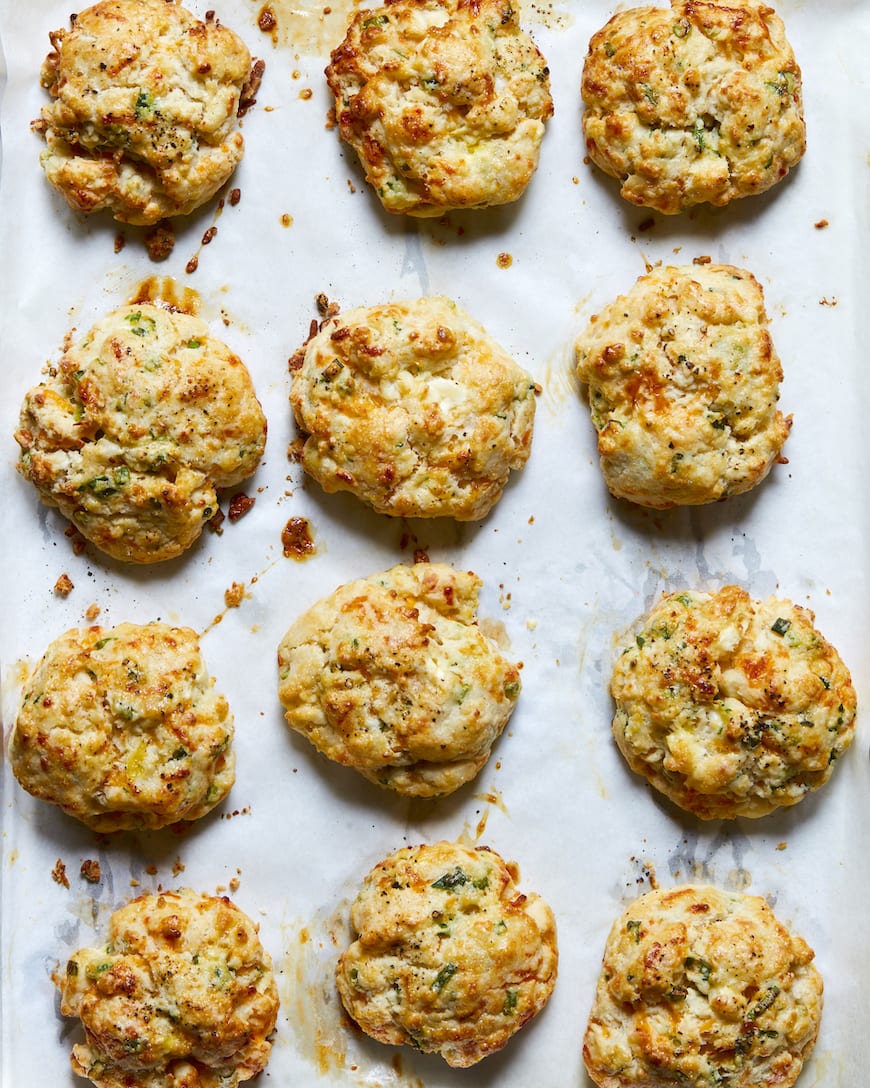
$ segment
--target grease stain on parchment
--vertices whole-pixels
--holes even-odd
[[[253,19],[263,37],[268,37],[276,47],[288,48],[302,55],[326,56],[342,42],[351,19],[359,9],[380,7],[378,0],[283,0],[250,0]],[[554,31],[563,31],[573,25],[574,18],[568,7],[553,0],[524,0],[521,9],[520,23],[528,27],[539,26]]]
[[[576,375],[573,346],[559,348],[557,353],[546,361],[543,377],[541,382],[542,390],[541,402],[553,416],[559,416],[565,406],[577,400],[581,394],[581,385]]]
[[[162,306],[168,309],[194,316],[198,316],[201,305],[201,298],[198,292],[192,288],[181,285],[170,276],[149,276],[137,285],[128,300],[130,305],[147,304]]]
[[[281,1008],[293,1038],[293,1046],[317,1071],[319,1077],[329,1077],[330,1083],[363,1088],[419,1088],[420,1080],[405,1072],[401,1055],[390,1048],[383,1048],[383,1057],[373,1061],[365,1052],[368,1042],[344,1012],[335,983],[335,970],[338,957],[354,937],[349,924],[350,901],[346,899],[329,914],[319,914],[308,921],[297,919],[282,926],[282,944],[284,954],[278,974]]]
[[[508,651],[511,645],[511,641],[505,624],[501,621],[488,618],[484,618],[479,621],[478,625],[479,629],[483,635],[497,646],[501,651]]]
[[[350,22],[357,10],[367,7],[378,6],[375,0],[369,3],[364,0],[284,0],[270,0],[265,5],[259,0],[250,4],[258,26],[265,27],[264,36],[269,36],[275,46],[291,49],[298,54],[327,57],[343,40]]]

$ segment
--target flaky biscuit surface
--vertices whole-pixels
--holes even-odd
[[[837,652],[815,628],[813,612],[783,599],[752,600],[740,587],[726,586],[713,593],[685,591],[665,596],[644,619],[638,633],[625,643],[614,667],[610,688],[616,705],[612,734],[631,768],[677,804],[704,819],[762,816],[781,806],[791,806],[829,781],[837,759],[853,741],[856,697],[849,673]]]
[[[378,512],[392,516],[449,517],[472,521],[484,517],[500,498],[511,471],[522,468],[530,455],[535,411],[535,386],[530,376],[456,303],[439,295],[421,299],[355,308],[328,320],[304,348],[292,383],[291,402],[298,426],[304,434],[303,467],[329,492],[350,491]]]
[[[78,950],[54,979],[61,992],[61,1013],[81,1019],[87,1042],[74,1045],[71,1060],[73,1071],[103,1088],[230,1088],[257,1075],[268,1063],[278,1008],[277,988],[269,957],[260,943],[256,924],[229,900],[184,890],[139,896],[112,914],[107,945]]]
[[[781,180],[802,157],[806,144],[801,75],[781,19],[771,7],[755,0],[672,0],[671,9],[641,6],[617,13],[590,41],[582,79],[583,129],[588,155],[602,170],[622,182],[621,195],[631,202],[671,215],[700,203],[723,205],[734,199],[763,192]]]
[[[256,470],[266,443],[266,422],[245,365],[195,316],[149,303],[131,303],[111,312],[63,354],[55,374],[26,393],[15,438],[21,448],[18,470],[37,487],[42,500],[70,519],[87,539],[114,558],[137,563],[159,562],[182,554],[199,536],[205,523],[219,511],[216,489],[236,485]]]
[[[42,67],[41,82],[53,99],[34,126],[47,141],[40,159],[47,178],[75,210],[86,213],[108,209],[116,219],[133,224],[152,224],[165,217],[187,214],[208,200],[230,176],[243,155],[244,141],[236,125],[241,93],[250,73],[251,56],[238,35],[212,19],[202,22],[173,0],[103,0],[77,13],[69,30],[56,30],[50,36],[53,47]]]
[[[600,1088],[663,1088],[677,1083],[693,1088],[727,1085],[739,1088],[791,1088],[815,1045],[821,1019],[823,984],[808,944],[778,921],[763,898],[701,886],[686,885],[647,893],[630,905],[612,927],[605,946],[602,968],[584,1039],[583,1056],[588,1073]]]
[[[554,917],[539,895],[518,891],[516,871],[488,848],[441,842],[401,849],[375,867],[366,878],[350,913],[355,940],[341,955],[337,968],[338,989],[345,1009],[368,1035],[386,1044],[410,1044],[423,1051],[439,1053],[450,1066],[467,1067],[498,1050],[545,1006],[555,985],[558,958]]]
[[[383,573],[346,584],[305,612],[290,628],[278,648],[279,692],[288,725],[306,737],[322,754],[339,763],[353,767],[371,781],[401,793],[425,797],[450,793],[479,773],[514,709],[521,688],[518,668],[502,656],[476,624],[479,577],[436,563],[418,563],[411,567],[399,565]]]
[[[112,628],[72,629],[53,641],[30,678],[10,741],[10,763],[17,780],[30,794],[56,805],[98,832],[158,828],[203,817],[227,795],[234,781],[233,722],[226,699],[216,692],[200,653],[196,632],[159,623],[140,625],[125,623]]]
[[[333,53],[326,73],[342,137],[356,150],[371,185],[387,211],[425,216],[438,215],[448,210],[504,204],[516,200],[523,193],[537,165],[545,123],[553,112],[547,65],[531,38],[520,28],[518,9],[506,0],[388,0],[383,7],[356,12],[343,43]]]
[[[792,423],[777,407],[782,368],[771,339],[761,286],[751,273],[729,265],[706,265],[656,267],[593,318],[576,342],[577,372],[587,389],[605,482],[613,495],[652,508],[704,504],[747,491],[762,481],[780,457]]]

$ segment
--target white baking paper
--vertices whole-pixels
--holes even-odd
[[[342,34],[349,3],[280,2],[275,36],[257,29],[260,2],[220,0],[212,6],[268,64],[258,103],[243,121],[247,153],[232,182],[242,193],[237,207],[210,205],[178,228],[175,251],[163,265],[150,263],[135,228],[115,253],[116,223],[74,215],[47,184],[38,165],[39,138],[28,129],[46,99],[38,77],[50,30],[68,24],[69,2],[0,0],[0,29],[5,57],[0,204],[2,610],[3,726],[7,740],[23,678],[51,640],[98,605],[101,625],[160,618],[204,630],[203,653],[235,713],[238,778],[227,804],[187,832],[99,837],[20,790],[4,762],[2,786],[2,1085],[11,1088],[73,1085],[67,1054],[81,1029],[61,1018],[50,974],[74,949],[102,941],[111,910],[142,891],[186,885],[208,893],[223,888],[257,921],[278,973],[282,1005],[270,1064],[261,1081],[277,1085],[588,1086],[579,1052],[606,932],[627,901],[650,886],[699,879],[760,894],[815,948],[827,991],[821,1037],[799,1088],[860,1088],[870,1067],[864,980],[870,973],[866,912],[870,891],[870,799],[866,723],[827,787],[792,810],[755,821],[701,823],[660,800],[627,769],[612,744],[607,683],[616,640],[663,590],[737,582],[757,597],[777,592],[815,610],[818,625],[850,665],[862,704],[870,696],[867,445],[868,201],[870,6],[865,0],[781,0],[779,6],[803,70],[809,150],[788,180],[763,197],[675,218],[651,216],[620,201],[616,185],[583,161],[578,83],[589,36],[614,13],[609,0],[526,0],[523,17],[549,62],[556,109],[530,189],[516,205],[428,222],[389,216],[367,189],[353,155],[326,124],[329,100],[322,69]],[[218,536],[207,533],[185,558],[144,570],[111,562],[91,548],[76,556],[60,519],[16,473],[14,433],[20,401],[73,326],[81,333],[156,273],[200,293],[203,315],[248,364],[270,422],[264,465],[243,489],[257,498],[252,512]],[[305,338],[319,292],[344,307],[436,293],[454,296],[541,384],[532,460],[481,524],[392,520],[370,513],[349,495],[325,496],[286,456],[292,438],[287,359]],[[415,547],[483,577],[482,614],[524,671],[518,710],[478,780],[440,802],[403,801],[323,759],[284,726],[276,691],[276,644],[298,613],[341,583],[412,559]],[[784,464],[756,491],[711,507],[652,514],[609,499],[599,474],[593,430],[572,374],[572,341],[592,313],[633,283],[649,261],[689,262],[698,255],[747,267],[762,281],[785,376],[780,406],[795,418]],[[332,977],[354,891],[368,869],[399,846],[443,837],[488,845],[519,864],[523,886],[546,897],[559,921],[560,975],[552,1001],[501,1053],[466,1071],[450,1070],[440,1059],[370,1042],[340,1019]],[[310,519],[318,553],[302,564],[282,556],[281,529],[291,515]],[[78,876],[83,859],[99,859],[103,878],[93,886]],[[246,585],[240,608],[226,610],[223,592],[236,581]],[[76,587],[65,600],[51,589],[65,571]],[[58,858],[66,865],[68,890],[50,877]],[[208,247],[199,240],[212,224],[219,230]],[[200,16],[213,1],[190,0]]]

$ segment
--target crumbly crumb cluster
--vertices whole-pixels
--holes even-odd
[[[291,400],[297,423],[305,436],[302,465],[328,492],[350,491],[377,511],[391,516],[452,517],[464,521],[484,518],[500,498],[511,471],[524,467],[531,450],[535,409],[535,384],[529,375],[457,303],[438,295],[415,300],[355,308],[329,318],[305,346],[292,383]]]
[[[555,984],[557,969],[556,931],[552,911],[537,894],[519,892],[516,872],[490,849],[443,842],[400,849],[370,871],[350,912],[355,941],[341,954],[337,968],[338,989],[345,1009],[368,1035],[386,1044],[409,1044],[425,1052],[439,1053],[451,1067],[467,1067],[503,1047],[514,1034],[546,1005]]]
[[[216,489],[232,486],[253,473],[263,455],[267,424],[245,365],[198,317],[147,302],[124,305],[99,321],[81,341],[67,349],[53,375],[25,395],[16,438],[21,450],[17,469],[38,488],[41,499],[70,519],[86,538],[112,557],[129,562],[152,563],[176,557],[193,544],[219,508]]]
[[[478,774],[515,707],[521,688],[519,669],[501,655],[476,624],[479,577],[440,564],[422,562],[410,567],[399,565],[381,574],[346,584],[303,614],[287,632],[278,650],[279,692],[288,725],[306,737],[326,757],[357,770],[372,782],[404,794],[427,797],[450,793]]]
[[[111,832],[126,829],[154,829],[204,816],[225,798],[234,782],[233,721],[226,699],[217,692],[200,653],[198,636],[193,630],[156,623],[139,625],[126,623],[107,629],[96,627],[69,631],[52,642],[29,681],[10,741],[9,757],[12,769],[21,786],[37,798],[55,804],[96,831]]]
[[[41,83],[53,99],[34,126],[47,142],[40,159],[48,180],[76,211],[87,213],[108,209],[118,221],[151,226],[163,218],[187,214],[209,200],[230,176],[243,155],[244,142],[236,121],[242,94],[251,70],[251,55],[241,38],[215,20],[200,21],[174,0],[102,0],[74,16],[70,29],[51,32],[52,49],[43,65]]]
[[[705,886],[687,885],[648,893],[632,903],[614,923],[605,946],[601,972],[584,1039],[583,1056],[588,1073],[599,1088],[655,1088],[679,1084],[694,1088],[727,1085],[737,1088],[791,1088],[816,1042],[821,1017],[823,985],[807,943],[780,923],[762,898]]]
[[[326,70],[342,137],[356,150],[370,183],[387,211],[429,217],[449,210],[500,205],[516,200],[528,185],[538,161],[545,123],[553,111],[547,64],[529,36],[519,26],[519,7],[505,0],[390,0],[382,7],[358,11]]]
[[[783,179],[804,153],[806,144],[801,75],[782,22],[771,6],[751,0],[730,3],[707,0],[672,0],[671,8],[638,7],[619,12],[592,37],[582,75],[583,131],[589,156],[603,171],[621,181],[621,195],[629,201],[670,215],[702,203],[724,205],[734,199],[764,192]]]
[[[612,495],[649,507],[658,508],[709,503],[747,491],[762,481],[780,457],[792,423],[777,407],[782,368],[771,339],[761,286],[750,272],[728,265],[659,266],[640,278],[626,295],[618,297],[591,320],[576,342],[577,374],[587,385],[592,421],[596,429],[602,472]]]
[[[617,658],[610,686],[617,707],[613,723],[614,739],[631,767],[674,802],[703,819],[762,816],[781,806],[792,806],[830,779],[837,759],[853,741],[856,695],[849,674],[838,653],[815,628],[812,611],[774,597],[755,602],[739,587],[727,586],[713,593],[685,591],[667,595],[653,608]]]
[[[112,914],[107,945],[77,950],[54,980],[61,993],[61,1013],[81,1020],[87,1041],[73,1046],[72,1069],[101,1088],[167,1088],[174,1085],[202,1088],[233,1088],[258,1074],[268,1062],[278,1008],[277,988],[269,957],[260,944],[256,925],[228,899],[183,890],[140,896]]]

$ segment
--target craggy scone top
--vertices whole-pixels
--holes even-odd
[[[520,28],[518,6],[507,0],[388,0],[383,7],[356,12],[343,43],[333,53],[326,73],[342,137],[356,150],[371,185],[387,211],[422,216],[437,216],[449,210],[505,204],[521,196],[537,165],[545,122],[553,113],[547,65],[531,38]]]
[[[631,768],[678,805],[704,819],[763,816],[778,807],[794,805],[830,779],[836,760],[853,741],[856,698],[850,675],[837,652],[815,628],[813,612],[782,599],[752,600],[743,589],[729,585],[711,594],[687,590],[664,597],[644,619],[637,633],[624,645],[614,667],[610,688],[616,705],[612,734]]]
[[[451,517],[463,521],[484,518],[501,496],[511,471],[524,467],[531,450],[535,409],[535,384],[529,375],[463,310],[447,297],[432,297],[352,309],[328,319],[292,361],[295,369],[290,399],[297,423],[304,436],[302,464],[327,492],[350,491],[380,514],[412,517]]]
[[[599,1088],[668,1088],[676,1084],[691,1088],[719,1085],[731,1088],[791,1088],[815,1045],[821,1019],[823,984],[808,944],[778,921],[763,898],[708,887],[689,885],[649,892],[632,903],[613,925],[606,943],[601,971],[583,1045],[583,1058],[589,1075]]]
[[[176,557],[190,547],[219,508],[216,489],[236,485],[256,470],[266,443],[266,422],[245,365],[196,316],[149,303],[130,303],[102,318],[81,341],[67,349],[47,379],[26,394],[15,438],[21,448],[18,470],[36,486],[43,501],[71,520],[86,538],[115,559],[148,564]]]
[[[792,422],[777,409],[782,368],[770,336],[761,286],[751,273],[729,265],[709,265],[661,266],[640,277],[628,293],[602,308],[576,341],[577,376],[588,385],[588,396],[605,482],[613,495],[652,508],[704,504],[749,490],[763,480],[779,458]]]
[[[270,958],[261,945],[256,924],[229,900],[184,890],[139,896],[112,914],[108,943],[100,948],[83,948],[75,953],[53,979],[60,989],[62,1015],[80,1018],[87,1040],[72,1047],[72,1069],[101,1088],[231,1088],[256,1076],[268,1063],[279,1002]]]
[[[582,78],[583,129],[588,155],[596,165],[622,183],[621,194],[628,201],[671,215],[700,203],[723,205],[736,198],[763,192],[781,180],[802,157],[806,144],[800,72],[780,18],[769,5],[752,0],[672,0],[671,8],[639,7],[618,12],[590,41]]]
[[[73,16],[70,29],[51,32],[52,47],[42,67],[41,83],[53,99],[33,126],[47,141],[40,160],[48,179],[74,209],[86,213],[108,209],[117,220],[139,225],[152,224],[165,217],[187,214],[207,201],[227,181],[243,154],[244,141],[236,126],[240,100],[251,69],[251,56],[242,39],[212,18],[202,22],[174,0],[103,0]]]
[[[308,610],[289,628],[278,650],[279,692],[288,725],[306,737],[324,756],[354,768],[372,782],[404,794],[428,797],[452,792],[478,774],[513,711],[521,688],[518,668],[503,657],[475,623],[480,578],[439,563],[419,563],[411,567],[399,565],[383,573],[349,583]]]
[[[366,1033],[384,1044],[409,1044],[424,1052],[439,1053],[451,1067],[468,1067],[499,1049],[546,1005],[555,985],[558,959],[554,916],[539,895],[519,892],[516,869],[486,847],[472,848],[457,843],[443,842],[400,849],[369,872],[350,913],[355,940],[342,954],[337,965],[337,984],[344,1008]]]
[[[196,632],[159,623],[140,625],[125,623],[106,630],[97,626],[67,632],[52,642],[28,682],[10,742],[9,755],[12,770],[22,787],[36,797],[58,806],[99,833],[128,829],[153,829],[205,816],[227,795],[234,781],[233,720],[225,697],[217,693],[201,656]]]

